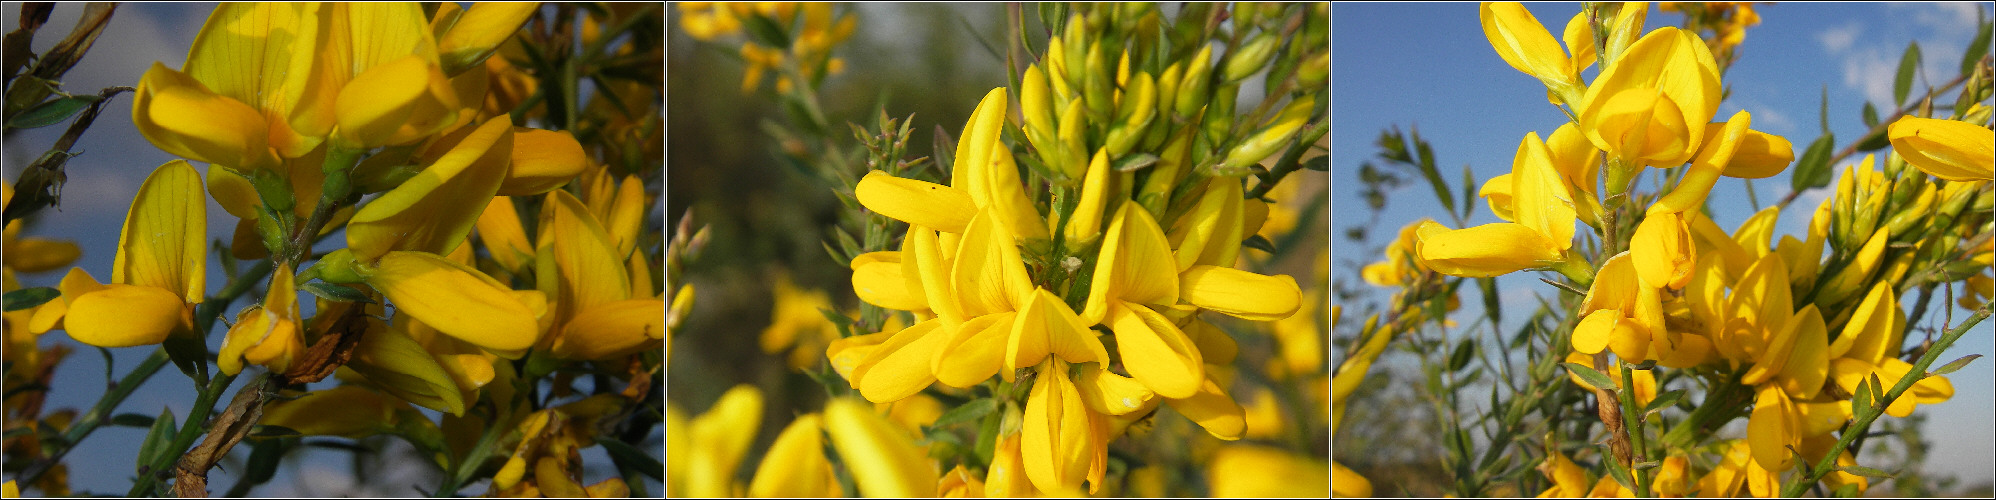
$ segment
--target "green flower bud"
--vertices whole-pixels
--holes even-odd
[[[1211,45],[1205,45],[1197,54],[1185,69],[1184,78],[1177,88],[1175,94],[1175,114],[1180,118],[1188,119],[1196,116],[1200,109],[1207,104],[1211,73]]]
[[[1270,59],[1280,45],[1281,40],[1273,33],[1263,33],[1252,40],[1241,46],[1238,51],[1233,52],[1228,55],[1223,75],[1227,81],[1232,82],[1241,80],[1259,71]]]

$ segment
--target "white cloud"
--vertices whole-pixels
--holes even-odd
[[[1908,14],[1892,16],[1898,18],[1908,19],[1935,38],[1970,38],[1976,33],[1978,16],[1976,4],[1970,3],[1933,3],[1895,2],[1886,4],[1889,12]]]
[[[1897,69],[1896,58],[1887,57],[1881,49],[1870,48],[1847,55],[1844,59],[1843,75],[1846,86],[1859,91],[1871,102],[1883,108],[1889,107],[1896,109],[1893,103],[1892,92]]]
[[[1818,39],[1826,51],[1832,54],[1840,53],[1849,48],[1854,43],[1861,33],[1863,26],[1854,21],[1842,26],[1829,28],[1818,35]]]

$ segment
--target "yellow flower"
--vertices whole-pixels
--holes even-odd
[[[1943,179],[1955,181],[1992,180],[1992,150],[1996,148],[1996,136],[1986,127],[1961,121],[1923,118],[1908,116],[1895,121],[1888,129],[1888,136],[1895,149],[1912,165],[1927,173]]]
[[[1385,253],[1385,260],[1368,265],[1361,272],[1363,279],[1369,283],[1379,286],[1407,286],[1417,279],[1425,270],[1417,257],[1418,229],[1434,220],[1424,217],[1405,226],[1400,230],[1397,236],[1387,247]],[[1496,208],[1497,198],[1491,198],[1492,208]],[[1509,199],[1508,192],[1503,198]],[[1491,184],[1485,184],[1487,190]]]
[[[1088,479],[1091,491],[1099,489],[1106,466],[1107,422],[1105,417],[1088,409],[1068,373],[1068,364],[1057,359],[1048,359],[1038,367],[1039,378],[1035,380],[1025,409],[1021,439],[1026,474],[1035,487],[1043,491],[1052,491],[1078,488],[1082,480]]]
[[[35,273],[61,268],[69,265],[80,257],[82,250],[74,242],[33,237],[21,237],[22,223],[18,221],[6,222],[4,233],[4,248],[0,248],[0,261],[5,268],[14,272]],[[0,189],[4,189],[4,195],[0,195],[0,207],[10,202],[13,196],[13,187],[11,182],[0,183]]]
[[[869,497],[934,497],[938,475],[934,464],[923,455],[906,433],[876,413],[870,405],[851,399],[836,399],[826,404],[824,424],[835,449],[851,472],[860,494]],[[699,496],[697,492],[689,491],[694,496]]]
[[[273,373],[285,373],[295,358],[305,350],[294,277],[289,264],[281,264],[273,273],[264,303],[247,308],[238,314],[236,324],[230,328],[221,348],[217,362],[223,373],[233,376],[242,370],[244,361],[269,367]]]
[[[193,305],[203,301],[205,290],[205,202],[200,177],[189,163],[176,159],[158,167],[140,188],[126,217],[114,264],[111,284],[101,284],[80,268],[73,268],[61,283],[62,305],[40,309],[31,324],[38,331],[46,331],[59,317],[71,337],[80,342],[101,347],[123,347],[161,343],[171,334],[193,334]]]
[[[1418,255],[1421,262],[1440,273],[1468,277],[1490,277],[1525,269],[1546,267],[1562,262],[1572,244],[1576,214],[1574,207],[1565,198],[1569,192],[1552,162],[1550,151],[1536,133],[1530,133],[1521,141],[1514,160],[1512,196],[1515,222],[1490,224],[1452,231],[1434,222],[1425,223],[1416,231],[1419,238]]]
[[[361,208],[346,228],[348,247],[325,257],[316,264],[322,278],[335,283],[364,282],[378,290],[402,311],[447,334],[508,356],[516,356],[538,340],[543,297],[525,297],[474,268],[439,257],[456,249],[481,215],[501,182],[511,149],[512,130],[507,120],[494,120],[469,131],[422,172]]]
[[[1513,68],[1539,79],[1556,93],[1565,94],[1579,91],[1580,84],[1578,70],[1585,67],[1571,62],[1559,43],[1533,15],[1517,2],[1486,2],[1481,5],[1479,15],[1484,33],[1499,55]],[[1592,49],[1591,36],[1589,42],[1584,46]],[[1587,59],[1593,59],[1590,49]]]
[[[710,41],[718,37],[740,32],[741,27],[740,22],[723,2],[685,2],[676,4],[681,13],[681,27],[697,40]]]
[[[681,432],[667,432],[686,440],[682,446],[668,446],[667,463],[679,462],[674,467],[684,467],[684,472],[667,477],[668,496],[718,497],[735,495],[734,472],[755,437],[762,418],[762,394],[754,386],[740,385],[728,390],[708,411],[685,424]],[[827,405],[827,426],[833,428],[831,416],[836,405]],[[838,440],[838,433],[834,430],[833,439]]]
[[[841,487],[830,463],[823,453],[823,431],[818,413],[799,416],[781,432],[758,466],[747,491],[749,497],[802,497],[813,498],[836,497],[841,495]]]
[[[460,10],[457,5],[439,6],[435,21],[449,20],[448,29],[436,31],[440,62],[446,74],[454,76],[468,69],[481,65],[486,58],[493,54],[501,43],[509,39],[532,15],[540,6],[540,2],[479,2],[467,9]]]
[[[1348,498],[1361,497],[1371,497],[1373,488],[1369,480],[1332,460],[1332,497],[1344,497]]]
[[[419,5],[411,3],[354,4],[323,3],[316,16],[321,29],[333,30],[322,45],[312,47],[315,56],[303,99],[293,111],[289,125],[307,136],[332,136],[341,147],[358,148],[406,144],[428,137],[457,122],[459,104],[456,92],[444,74],[433,33]]]
[[[1216,451],[1207,469],[1207,475],[1214,497],[1287,497],[1328,498],[1332,492],[1331,476],[1327,474],[1323,462],[1284,451],[1255,445],[1227,445]],[[1342,496],[1346,493],[1367,493],[1370,484],[1362,484],[1363,488],[1348,489],[1341,484],[1338,493]],[[1335,466],[1340,480],[1357,476],[1339,466]]]
[[[665,302],[659,297],[649,297],[650,292],[635,290],[614,242],[598,222],[579,201],[565,191],[551,191],[544,205],[553,217],[544,217],[537,268],[553,268],[552,278],[538,281],[542,292],[555,300],[550,306],[556,312],[551,333],[553,354],[561,358],[594,360],[618,357],[659,346],[663,342]]]
[[[827,292],[815,289],[807,290],[799,288],[787,273],[780,273],[775,280],[770,325],[762,330],[759,344],[765,353],[774,354],[790,349],[788,363],[794,370],[803,370],[815,364],[827,343],[839,337],[836,328],[826,320],[821,310],[836,310]]]
[[[1580,128],[1594,145],[1630,169],[1640,165],[1674,166],[1689,161],[1700,148],[1708,120],[1714,115],[1720,100],[1720,74],[1707,46],[1694,34],[1664,26],[1643,36],[1619,55],[1587,89],[1578,112]]]

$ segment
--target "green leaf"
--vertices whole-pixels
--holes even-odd
[[[213,359],[206,346],[204,339],[194,336],[172,335],[162,342],[162,346],[167,351],[169,358],[182,373],[194,380],[201,386],[206,386],[208,382],[206,367],[208,360]]]
[[[994,411],[986,415],[980,425],[977,439],[974,447],[975,453],[972,457],[992,457],[994,452],[996,435],[998,434],[1003,412]]]
[[[1469,165],[1465,164],[1463,168],[1463,184],[1462,188],[1463,215],[1465,219],[1469,217],[1473,211],[1476,205],[1474,201],[1479,186]]]
[[[36,287],[11,291],[4,294],[4,308],[5,312],[10,312],[27,309],[39,306],[60,296],[60,290],[50,287]]]
[[[329,301],[357,303],[373,303],[366,293],[347,287],[324,282],[315,281],[299,285],[299,287],[315,296]]]
[[[1656,397],[1644,410],[1645,415],[1661,411],[1672,406],[1685,395],[1685,391],[1680,389],[1669,391]]]
[[[930,426],[937,428],[943,427],[959,423],[972,421],[983,417],[997,408],[997,400],[990,398],[979,398],[952,409],[939,416]]]
[[[1889,478],[1893,478],[1895,474],[1885,472],[1874,468],[1852,465],[1848,466],[1840,466],[1835,469],[1848,473],[1866,477]]]
[[[42,127],[61,123],[86,108],[93,103],[101,101],[103,97],[93,94],[86,94],[66,97],[58,97],[43,102],[6,120],[7,127],[21,129]]]
[[[1854,416],[1867,414],[1871,411],[1873,399],[1869,382],[1861,379],[1852,399],[1852,413]]]
[[[148,428],[153,426],[156,419],[153,417],[135,413],[123,413],[114,416],[109,420],[109,425],[118,426],[124,426],[142,428]]]
[[[1878,124],[1879,120],[1876,110],[1872,103],[1866,102],[1862,109],[1862,118],[1867,128],[1874,127]]]
[[[1632,491],[1636,489],[1636,484],[1631,478],[1629,470],[1617,461],[1611,458],[1602,460],[1609,470],[1611,477],[1620,485],[1624,488]],[[1613,456],[1607,450],[1604,444],[1602,456],[1607,457]]]
[[[1465,339],[1459,342],[1453,351],[1450,358],[1449,367],[1450,372],[1458,371],[1464,368],[1472,358],[1474,345],[1469,339]]]
[[[1329,156],[1319,156],[1306,160],[1302,161],[1302,167],[1309,170],[1324,172],[1328,171]]]
[[[1981,22],[1976,37],[1967,46],[1960,64],[1960,74],[1970,74],[1979,60],[1988,53],[1991,37],[1992,24],[1988,22]]]
[[[664,466],[659,460],[639,450],[631,445],[618,440],[605,438],[596,440],[596,443],[603,446],[605,450],[618,465],[620,469],[628,470],[635,469],[654,479],[663,480]],[[632,478],[626,478],[627,482]]]
[[[1421,139],[1417,129],[1411,133],[1417,151],[1419,155],[1417,166],[1433,188],[1439,200],[1450,213],[1456,212],[1456,207],[1452,191],[1438,172],[1430,145]]]
[[[159,455],[166,452],[177,431],[176,418],[170,407],[164,408],[160,416],[153,421],[151,429],[142,442],[140,448],[138,466],[155,463]],[[140,471],[142,474],[149,471]]]
[[[1894,104],[1904,104],[1911,89],[1912,82],[1920,64],[1921,54],[1917,41],[1909,43],[1908,47],[1902,55],[1893,88]]]
[[[1606,389],[1612,389],[1616,387],[1616,383],[1612,379],[1589,367],[1581,364],[1568,362],[1569,363],[1562,363],[1568,370],[1590,384],[1597,388]]]
[[[1834,135],[1826,132],[1812,143],[1795,165],[1791,180],[1791,186],[1794,191],[1799,191],[1826,186],[1832,178],[1829,162],[1834,144]]]
[[[273,476],[285,450],[285,442],[278,440],[251,441],[252,450],[247,461],[247,469],[242,480],[251,485],[257,485],[269,481]]]
[[[1945,375],[1958,370],[1968,365],[1968,364],[1981,356],[1980,354],[1971,354],[1954,360],[1931,372],[1934,375]]]

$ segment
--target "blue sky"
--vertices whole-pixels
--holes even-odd
[[[109,277],[122,221],[137,188],[154,169],[175,157],[151,145],[132,127],[129,93],[117,96],[75,145],[83,154],[68,161],[60,211],[48,210],[25,235],[73,240],[85,250],[75,265],[102,279]],[[91,51],[62,79],[67,90],[79,92],[135,83],[154,60],[178,69],[214,4],[122,3]],[[372,472],[365,482],[352,476],[346,452],[315,449],[305,456],[289,456],[273,480],[251,493],[256,496],[417,496],[412,487],[435,488],[437,468],[399,460],[386,461],[389,470]],[[122,495],[129,487],[138,445],[147,429],[103,426],[67,456],[73,490]],[[44,414],[59,408],[88,409],[104,391],[104,358],[58,331],[42,336],[41,345],[68,344],[77,349],[59,366]],[[165,407],[184,420],[196,396],[192,381],[170,367],[152,377],[114,412],[155,416]],[[4,143],[5,179],[12,183],[21,169],[57,139],[67,124],[22,131]],[[61,39],[76,22],[82,4],[60,4],[34,41],[33,49],[40,53]],[[602,448],[593,447],[583,452],[585,485],[616,474]],[[152,354],[152,347],[110,349],[118,378]],[[237,221],[210,198],[207,225],[210,238],[228,235]],[[234,462],[224,462],[224,468],[210,471],[211,494],[220,495],[235,483]],[[66,269],[19,277],[24,287],[55,286]],[[211,254],[207,281],[211,293],[227,282]],[[20,3],[8,2],[0,13],[0,19],[18,19]],[[383,453],[402,453],[413,449],[395,438]],[[321,251],[338,248],[344,240],[335,235],[318,246]],[[231,318],[250,301],[239,301],[223,317]],[[647,492],[663,492],[659,482],[647,478]],[[209,336],[210,350],[219,350],[222,335]],[[472,485],[460,490],[469,494],[484,492],[484,485]],[[323,389],[336,385],[330,378],[310,388]],[[237,447],[236,457],[247,457],[248,447]],[[300,302],[308,316],[313,306],[309,300]],[[423,410],[433,420],[439,413]],[[662,457],[662,443],[654,456]]]
[[[1382,129],[1418,130],[1433,145],[1443,177],[1459,184],[1462,166],[1468,164],[1479,181],[1508,172],[1518,142],[1528,131],[1546,135],[1568,119],[1545,101],[1543,84],[1505,64],[1483,36],[1475,4],[1338,3],[1332,7],[1332,183],[1333,234],[1341,235],[1345,224],[1364,224],[1369,213],[1356,178],[1357,167],[1378,154],[1374,142]],[[1753,114],[1753,128],[1786,137],[1801,150],[1819,134],[1818,111],[1822,91],[1828,90],[1830,126],[1842,147],[1862,132],[1861,108],[1868,100],[1889,115],[1893,77],[1908,42],[1918,40],[1926,58],[1915,91],[1954,78],[1961,55],[1976,31],[1977,4],[1784,3],[1757,7],[1764,23],[1750,29],[1725,80],[1733,92],[1717,113],[1722,118],[1743,109]],[[1958,391],[1952,401],[1931,407],[1928,436],[1950,436],[1933,441],[1926,468],[1930,473],[1955,474],[1966,484],[1991,481],[1991,415],[1996,413],[1991,382],[1996,364],[1980,360],[1950,377]],[[1373,236],[1375,245],[1384,244],[1400,226],[1423,217],[1450,220],[1428,186],[1414,173],[1403,187],[1393,192]],[[1727,178],[1711,193],[1711,215],[1722,228],[1735,229],[1753,210],[1741,181]],[[1498,285],[1504,306],[1522,310],[1535,304],[1532,293],[1552,293],[1532,272],[1500,277]],[[1780,234],[1801,234],[1809,214],[1831,190],[1806,191],[1781,215]],[[1526,4],[1556,34],[1578,10],[1578,4]],[[1996,351],[1986,322],[1981,334],[1968,334],[1942,360]],[[1378,261],[1373,251],[1333,237],[1334,272],[1347,272],[1344,261]],[[1765,207],[1788,193],[1788,173],[1755,182],[1759,202]],[[1677,25],[1683,17],[1651,9],[1647,29]],[[1458,316],[1480,317],[1480,297],[1469,287]],[[1480,199],[1470,225],[1497,222]],[[1939,325],[1941,310],[1928,313],[1929,325]],[[1861,155],[1834,167],[1860,161]]]

